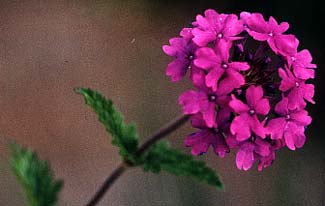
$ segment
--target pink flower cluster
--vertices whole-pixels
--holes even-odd
[[[298,51],[299,40],[292,34],[282,34],[289,29],[289,24],[285,22],[279,23],[271,16],[267,22],[260,13],[241,12],[240,18],[234,14],[220,14],[209,8],[203,15],[197,15],[196,19],[191,28],[184,28],[180,33],[180,37],[171,38],[168,45],[163,46],[164,52],[175,59],[168,65],[166,73],[174,82],[182,79],[188,72],[195,89],[184,92],[179,98],[179,103],[183,109],[183,113],[191,116],[191,125],[199,130],[186,137],[185,145],[191,148],[192,155],[199,155],[207,152],[211,145],[217,156],[224,157],[232,149],[237,150],[236,159],[236,164],[239,169],[247,170],[251,168],[254,162],[258,162],[258,170],[269,167],[275,158],[275,152],[285,146],[292,150],[302,147],[305,142],[305,128],[312,120],[305,108],[308,102],[313,103],[314,85],[305,81],[315,78],[314,69],[316,65],[312,63],[312,56],[307,49]]]

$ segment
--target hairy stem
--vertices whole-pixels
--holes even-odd
[[[148,139],[138,150],[136,154],[139,156],[141,156],[153,145],[158,141],[165,137],[169,134],[183,125],[189,119],[189,115],[182,115],[176,119],[160,129],[149,137],[146,139]],[[128,164],[123,162],[116,168],[114,170],[106,179],[99,189],[96,191],[94,195],[86,205],[87,206],[94,206],[102,199],[104,195],[110,188],[114,183],[126,170],[132,166]]]
[[[183,115],[177,118],[176,119],[160,129],[155,133],[151,135],[148,139],[139,149],[137,153],[140,156],[144,154],[148,148],[149,148],[158,141],[160,140],[170,133],[177,129],[185,123],[189,118],[189,116],[187,115]]]

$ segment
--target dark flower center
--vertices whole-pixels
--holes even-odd
[[[214,95],[210,95],[209,94],[208,99],[210,102],[214,102],[216,100],[216,96]]]
[[[218,128],[214,128],[213,131],[213,132],[218,133],[219,133],[219,129]]]
[[[290,118],[291,118],[289,114],[288,113],[285,117],[286,120],[290,120]]]
[[[188,60],[193,60],[194,59],[194,55],[193,54],[189,54],[191,55],[188,55]]]
[[[300,86],[300,83],[299,82],[295,82],[295,86],[298,87]]]
[[[255,110],[254,109],[250,109],[249,112],[250,115],[254,115],[255,114]]]
[[[229,66],[225,63],[224,62],[221,66],[222,68],[227,69],[228,67]]]

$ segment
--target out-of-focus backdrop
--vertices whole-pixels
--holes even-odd
[[[301,48],[309,48],[318,66],[316,84],[316,105],[308,107],[314,120],[312,125],[307,130],[308,140],[303,148],[293,152],[286,149],[279,151],[273,166],[259,173],[255,167],[247,172],[236,170],[234,153],[221,160],[211,152],[199,158],[207,161],[210,166],[216,169],[222,178],[225,185],[225,191],[218,191],[213,188],[185,178],[180,178],[164,173],[159,176],[136,169],[128,171],[112,188],[99,205],[120,206],[197,206],[201,205],[232,206],[253,206],[257,205],[270,206],[281,205],[300,206],[325,206],[325,157],[324,148],[325,122],[324,75],[324,36],[322,32],[324,25],[324,9],[321,5],[321,0],[298,1],[294,0],[237,0],[136,0],[50,0],[24,0],[18,1],[0,0],[0,182],[0,206],[25,206],[24,196],[8,167],[8,150],[5,144],[6,139],[13,139],[38,151],[42,158],[50,160],[57,177],[65,180],[65,185],[60,197],[59,206],[77,206],[84,205],[104,179],[120,161],[117,151],[110,143],[110,138],[91,110],[85,106],[81,97],[73,92],[73,88],[81,86],[97,89],[113,100],[118,108],[124,113],[126,120],[137,122],[141,140],[164,124],[180,114],[181,110],[177,103],[178,94],[191,86],[186,80],[174,85],[165,75],[165,67],[171,59],[162,53],[161,46],[168,43],[169,38],[177,35],[181,28],[190,24],[197,13],[201,13],[208,8],[214,8],[219,12],[239,14],[242,10],[261,12],[267,17],[271,15],[280,21],[288,21],[291,26],[289,33],[295,33],[300,40]],[[174,146],[185,152],[190,151],[182,145],[185,135],[192,131],[188,125],[168,137]]]

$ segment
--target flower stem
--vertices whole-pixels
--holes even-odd
[[[183,125],[189,119],[189,115],[182,115],[176,119],[160,129],[149,137],[147,141],[139,148],[136,154],[140,157],[141,156],[153,145],[158,141],[160,140],[169,134]],[[110,188],[114,183],[128,168],[133,167],[127,163],[123,162],[116,168],[114,170],[106,179],[99,189],[96,191],[94,195],[86,205],[87,206],[94,206],[102,199],[104,195]]]
[[[96,192],[95,194],[91,199],[86,205],[87,206],[93,206],[97,204],[102,198],[104,195],[114,183],[126,170],[127,169],[127,165],[123,163],[121,163],[118,167],[114,169],[114,170],[106,179],[102,185]]]
[[[185,123],[189,118],[189,116],[187,115],[182,115],[162,128],[160,129],[155,133],[151,135],[148,139],[139,149],[137,153],[140,156],[144,154],[148,148],[149,148],[158,141],[160,140],[170,133],[177,129]]]

